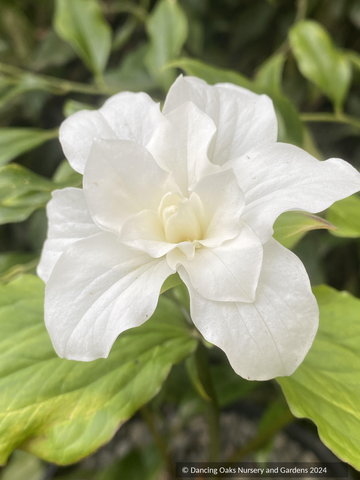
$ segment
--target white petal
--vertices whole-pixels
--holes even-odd
[[[155,131],[147,147],[159,165],[164,169],[173,173],[176,182],[185,196],[187,195],[188,189],[205,175],[218,170],[208,159],[207,154],[208,147],[216,129],[213,121],[193,104],[188,102],[166,116],[164,120]]]
[[[264,246],[264,261],[254,303],[215,302],[205,299],[192,287],[189,277],[182,276],[189,289],[191,302],[191,313],[193,321],[206,340],[223,349],[236,373],[247,379],[256,380],[266,380],[279,376],[291,375],[301,363],[311,346],[318,327],[318,309],[307,274],[301,262],[294,254],[283,247],[271,238]]]
[[[208,154],[211,161],[216,164],[221,165],[234,158],[241,156],[253,147],[276,142],[277,138],[277,120],[271,99],[265,95],[257,95],[243,88],[228,84],[219,84],[212,86],[197,78],[180,76],[169,90],[163,110],[165,116],[186,102],[191,101],[201,110],[211,117],[215,123],[217,130],[211,143]]]
[[[107,357],[112,346],[118,335],[127,329],[141,325],[152,315],[156,307],[161,286],[167,277],[173,273],[164,260],[155,260],[147,255],[131,249],[119,243],[115,235],[108,233],[100,233],[89,238],[70,245],[59,259],[46,286],[45,301],[45,322],[57,354],[61,357],[77,360],[86,361]]]
[[[137,143],[125,140],[96,140],[93,144],[85,170],[83,184],[88,206],[94,221],[104,229],[114,232],[120,233],[123,222],[129,217],[145,209],[157,210],[163,196],[168,190],[176,188],[173,184],[169,187],[170,175],[159,167],[151,155],[144,147]]]
[[[200,243],[208,247],[214,247],[219,246],[226,240],[234,238],[240,233],[241,227],[239,219],[245,204],[245,198],[243,193],[240,188],[236,177],[230,169],[222,172],[216,173],[203,177],[196,185],[193,190],[199,197],[203,206],[202,211],[197,215],[202,219],[203,235],[203,239]]]
[[[270,238],[273,232],[272,226],[277,217],[283,212],[293,210],[301,210],[316,213],[328,208],[331,204],[360,190],[360,174],[348,163],[339,159],[331,159],[324,162],[319,161],[301,149],[292,145],[279,143],[254,149],[239,159],[229,162],[226,167],[233,168],[238,179],[240,186],[245,194],[246,204],[241,219],[249,225],[264,243]]]
[[[48,230],[48,236],[43,248],[40,261],[37,270],[39,277],[46,283],[57,261],[67,246],[79,240],[83,239],[100,232],[99,228],[95,225],[90,215],[86,202],[83,190],[75,188],[66,188],[61,190],[56,190],[52,192],[52,198],[47,205],[47,214],[49,223]]]
[[[250,228],[243,224],[241,232],[235,239],[225,242],[219,247],[210,249],[205,247],[197,249],[193,260],[188,260],[183,253],[176,249],[167,254],[167,260],[170,266],[175,269],[181,264],[189,275],[193,288],[202,296],[212,300],[221,301],[235,301],[250,302],[254,300],[262,263],[263,250],[260,242]],[[183,269],[179,266],[179,275],[183,276]]]
[[[134,141],[143,145],[147,144],[153,132],[163,117],[158,106],[146,93],[121,92],[107,100],[102,108],[97,111],[88,111],[84,110],[76,113],[68,118],[61,124],[59,136],[65,155],[74,169],[83,175],[85,166],[94,138],[113,139],[122,139]]]
[[[148,210],[144,210],[139,213],[130,217],[129,219],[124,222],[120,237],[120,241],[129,247],[136,248],[145,252],[155,258],[159,258],[167,253],[176,246],[166,241],[161,221],[157,212]]]

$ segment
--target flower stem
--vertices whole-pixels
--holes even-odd
[[[306,122],[329,122],[346,124],[354,127],[360,130],[360,121],[355,118],[342,113],[335,114],[326,112],[319,113],[303,113],[299,115],[301,119]]]
[[[308,0],[298,0],[297,3],[297,11],[294,24],[295,23],[297,23],[305,19],[307,14],[308,2]]]
[[[211,376],[208,353],[207,348],[200,341],[198,347],[195,353],[195,357],[199,378],[208,398],[206,401],[206,407],[208,422],[209,444],[209,462],[216,462],[219,460],[220,452],[220,415],[218,402]]]
[[[94,85],[70,81],[46,75],[34,73],[21,68],[6,64],[0,62],[0,72],[11,77],[18,81],[20,81],[30,75],[33,79],[39,83],[39,89],[49,89],[52,93],[61,95],[72,92],[75,92],[94,95],[112,95],[118,92],[118,90],[103,83],[104,82],[98,82],[102,84]]]
[[[167,469],[172,478],[175,478],[176,476],[175,466],[168,451],[167,445],[157,429],[155,423],[153,416],[149,408],[145,405],[139,410],[150,431],[155,441],[157,447],[162,456],[165,463]]]

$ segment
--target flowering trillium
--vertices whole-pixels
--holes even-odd
[[[110,98],[99,111],[81,111],[66,119],[60,130],[60,139],[66,156],[74,169],[84,175],[82,189],[71,188],[55,191],[48,205],[49,231],[38,269],[39,276],[46,282],[45,321],[55,349],[60,357],[88,361],[107,355],[120,332],[143,324],[154,312],[162,285],[168,276],[177,271],[189,290],[192,320],[205,339],[223,349],[235,371],[247,379],[263,380],[292,373],[302,361],[313,341],[318,325],[318,308],[305,270],[299,259],[272,238],[274,220],[287,210],[304,210],[314,213],[324,210],[337,200],[347,197],[360,189],[360,174],[344,160],[334,159],[320,162],[304,151],[292,145],[277,143],[277,122],[271,100],[230,84],[209,85],[194,77],[179,77],[170,89],[163,110],[144,93],[121,93]]]

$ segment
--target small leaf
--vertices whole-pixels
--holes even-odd
[[[37,209],[45,206],[51,197],[51,191],[56,188],[52,182],[44,178],[17,164],[12,164],[0,168],[0,224],[23,221],[27,218]]]
[[[333,235],[341,237],[356,238],[360,238],[360,196],[354,195],[343,200],[334,203],[327,211],[327,219],[334,224],[337,230],[333,231]]]
[[[258,93],[259,89],[247,78],[239,73],[231,70],[226,70],[209,65],[199,60],[190,58],[179,58],[168,63],[166,67],[176,67],[184,70],[186,74],[198,77],[204,80],[211,85],[218,83],[224,83],[228,82],[249,89]]]
[[[13,280],[21,275],[25,273],[30,273],[35,274],[37,265],[39,260],[38,256],[34,254],[21,252],[8,252],[0,254],[0,282],[6,283]]]
[[[56,189],[59,189],[71,186],[76,187],[81,186],[82,176],[73,170],[70,166],[67,160],[64,160],[55,173],[53,181],[38,175],[24,167],[14,163],[0,168],[0,224],[23,221],[31,215],[35,210],[45,207],[46,203],[51,199],[51,192]]]
[[[0,254],[0,276],[6,272],[10,269],[16,266],[25,264],[35,259],[36,255],[32,253],[18,252],[12,251],[8,251],[8,252]]]
[[[127,21],[116,30],[114,36],[112,44],[112,50],[115,51],[121,49],[128,41],[135,30],[137,26],[137,21],[135,17],[130,17]]]
[[[304,128],[298,112],[295,107],[288,98],[281,94],[268,92],[273,101],[278,122],[278,141],[281,142],[291,143],[298,146],[302,147],[304,139]]]
[[[156,5],[154,9],[147,19],[146,26],[150,41],[150,47],[147,54],[146,63],[149,71],[160,85],[167,91],[175,79],[175,71],[170,69],[162,70],[167,63],[179,55],[188,35],[188,27],[186,17],[182,9],[176,0],[160,0]]]
[[[145,65],[147,55],[149,51],[149,45],[145,43],[132,50],[127,54],[119,67],[112,69],[108,69],[103,76],[107,84],[120,90],[135,91],[147,91],[156,88],[157,84],[148,71]]]
[[[14,5],[10,4],[16,2],[1,2],[0,7],[0,25],[1,29],[8,37],[11,43],[13,53],[20,61],[25,62],[29,57],[35,42],[34,26],[29,20],[27,16],[18,8]]]
[[[330,36],[324,28],[318,23],[314,21],[307,20],[297,23],[291,30],[289,36],[291,46],[301,72],[306,78],[316,84],[333,102],[336,109],[341,109],[343,103],[346,97],[351,81],[351,67],[348,59],[345,54],[335,47]]]
[[[0,359],[0,462],[4,463],[12,451],[19,447],[43,459],[63,465],[75,462],[88,455],[110,440],[121,424],[127,420],[143,405],[156,395],[169,372],[172,365],[179,362],[193,352],[197,344],[176,306],[168,299],[160,296],[158,308],[151,319],[141,326],[124,332],[115,343],[108,358],[89,362],[77,362],[59,358],[54,351],[43,321],[44,283],[35,276],[26,275],[5,286],[0,286]]]
[[[360,70],[360,55],[356,51],[350,50],[348,51],[347,52],[347,57],[355,69],[356,68],[359,72]]]
[[[275,55],[271,57],[261,65],[257,72],[255,80],[257,85],[261,88],[265,89],[270,92],[277,94],[281,94],[281,81],[284,64],[286,58],[284,54],[280,53]]]
[[[68,160],[64,159],[60,164],[55,172],[52,180],[59,185],[54,185],[55,188],[71,187],[78,187],[82,185],[82,175],[75,171],[69,164]]]
[[[279,128],[279,141],[283,141],[295,144],[302,147],[303,137],[303,125],[296,109],[293,105],[283,94],[269,91],[258,85],[239,73],[234,71],[221,69],[213,66],[208,65],[198,60],[187,58],[180,58],[169,63],[167,67],[178,67],[185,71],[186,74],[196,76],[204,80],[211,85],[218,83],[229,82],[250,90],[258,94],[267,94],[272,98],[277,116]]]
[[[77,101],[72,99],[68,99],[65,103],[63,107],[63,113],[65,117],[68,117],[79,111],[86,109],[87,110],[93,110],[94,108],[92,105]]]
[[[50,66],[61,66],[73,59],[76,55],[73,49],[70,45],[63,40],[62,40],[52,29],[39,45],[34,54],[34,57],[31,64],[32,69],[37,70],[41,70]]]
[[[315,287],[314,292],[318,302],[320,311],[320,326],[313,345],[303,362],[293,375],[277,379],[282,388],[291,410],[294,415],[301,418],[306,417],[314,421],[318,428],[320,438],[340,459],[351,464],[355,469],[360,469],[360,400],[360,324],[359,320],[360,300],[345,292],[339,292],[327,286]]]
[[[322,218],[315,215],[303,212],[294,211],[290,211],[279,216],[274,225],[274,238],[287,248],[293,248],[298,241],[309,231],[317,229],[321,229],[336,230],[336,227]]]
[[[106,65],[111,49],[111,28],[104,18],[101,9],[97,0],[56,0],[56,7],[54,21],[54,27],[58,35],[64,40],[70,43],[71,45],[84,62],[87,67],[97,75],[103,71]]]
[[[4,165],[20,155],[39,146],[49,140],[57,137],[58,133],[57,129],[55,130],[43,130],[32,128],[0,128],[0,166]]]

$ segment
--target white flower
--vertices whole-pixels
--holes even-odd
[[[73,168],[84,175],[82,189],[69,188],[56,191],[48,205],[49,231],[37,273],[46,282],[45,321],[58,356],[85,361],[107,356],[118,335],[127,329],[140,325],[153,315],[161,287],[167,277],[177,271],[190,292],[192,320],[205,339],[224,350],[234,370],[244,378],[261,380],[291,374],[302,361],[313,341],[318,325],[318,310],[305,269],[299,259],[272,238],[274,220],[283,212],[290,210],[322,211],[335,202],[360,190],[360,175],[352,166],[337,158],[321,163],[304,151],[292,145],[277,143],[277,124],[271,100],[230,84],[210,86],[195,77],[179,77],[169,91],[163,111],[144,93],[121,93],[109,99],[99,111],[79,111],[61,125],[60,138],[65,154]]]

